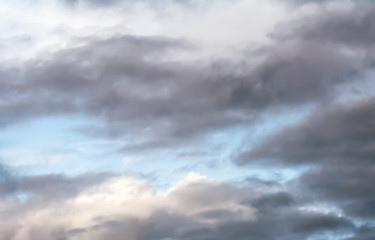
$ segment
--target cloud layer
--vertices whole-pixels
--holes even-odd
[[[1,227],[1,239],[104,239],[206,239],[227,239],[233,237],[240,239],[247,239],[250,235],[255,239],[273,239],[279,236],[292,237],[304,239],[311,235],[319,234],[325,231],[352,231],[355,227],[349,219],[331,214],[302,210],[298,208],[298,204],[291,195],[284,192],[276,192],[268,193],[255,186],[236,186],[192,173],[165,192],[158,192],[143,181],[121,176],[110,177],[98,184],[92,181],[100,176],[82,176],[72,179],[68,179],[57,176],[39,176],[18,180],[17,193],[2,198],[1,205],[3,216]],[[27,197],[20,198],[19,191],[27,193]],[[270,226],[276,226],[271,231]],[[82,189],[77,192],[77,188]]]
[[[170,182],[162,189],[155,186],[154,179],[140,180],[115,171],[89,172],[73,175],[74,169],[79,163],[64,172],[35,174],[11,166],[5,155],[1,156],[0,173],[0,240],[58,239],[62,240],[85,239],[173,240],[276,239],[374,239],[375,195],[372,184],[375,180],[375,109],[374,80],[375,52],[374,3],[369,1],[269,1],[262,3],[251,1],[154,1],[40,1],[0,3],[0,14],[4,13],[4,23],[0,23],[0,53],[0,131],[46,117],[64,116],[72,122],[76,116],[83,116],[87,123],[74,131],[93,141],[105,139],[116,154],[128,153],[126,165],[144,164],[154,169],[169,168],[176,172],[186,169],[199,172],[201,166],[208,165],[214,178],[192,173],[176,183]],[[101,164],[107,163],[110,154],[106,148],[100,158]],[[179,160],[184,157],[192,162],[182,168]],[[231,175],[235,180],[223,180],[223,173]],[[138,176],[148,175],[140,167]],[[8,144],[3,140],[0,146],[6,150]]]

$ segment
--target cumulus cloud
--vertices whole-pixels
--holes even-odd
[[[57,238],[66,239],[115,239],[121,236],[125,236],[129,239],[140,239],[153,232],[161,234],[165,231],[172,235],[189,230],[198,226],[214,224],[227,219],[219,215],[209,219],[201,212],[226,211],[232,213],[231,218],[250,219],[254,217],[254,210],[248,206],[241,205],[241,200],[250,195],[251,191],[200,176],[196,174],[192,174],[165,192],[158,192],[145,182],[128,177],[120,176],[103,179],[96,176],[81,176],[72,179],[55,176],[44,176],[30,177],[18,181],[17,191],[22,191],[29,194],[28,198],[24,201],[17,200],[17,194],[7,196],[1,200],[1,208],[4,215],[1,234],[1,239],[32,239],[36,238],[43,239]]]
[[[105,179],[89,186],[85,183],[92,181],[90,176],[82,176],[72,179],[67,178],[58,180],[59,184],[54,181],[47,181],[42,184],[33,185],[35,183],[54,178],[50,176],[42,177],[29,177],[27,186],[20,189],[29,191],[33,194],[23,201],[18,201],[16,195],[9,196],[1,200],[1,211],[4,213],[1,226],[1,239],[70,239],[116,239],[125,237],[129,239],[226,239],[230,238],[245,239],[252,235],[256,239],[273,239],[277,236],[286,237],[298,237],[304,239],[313,234],[318,234],[325,231],[349,231],[355,228],[349,219],[324,213],[302,211],[298,209],[289,194],[281,192],[267,193],[260,189],[245,187],[239,187],[232,184],[210,179],[193,173],[164,192],[157,191],[145,182],[124,176],[116,176]],[[49,189],[46,185],[57,187],[58,191],[68,193],[67,197],[58,197],[51,199],[43,198],[47,190],[56,197],[55,190]],[[71,181],[75,182],[74,186],[81,189],[73,195],[70,188],[61,186],[72,186]],[[263,212],[265,208],[269,209],[274,208],[271,215]],[[284,207],[292,209],[284,212]]]

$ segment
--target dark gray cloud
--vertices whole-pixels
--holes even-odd
[[[259,212],[260,215],[269,214],[273,214],[275,210],[279,210],[281,208],[292,206],[295,204],[295,200],[293,196],[289,193],[285,192],[275,192],[277,193],[273,193],[265,194],[257,198],[250,200],[248,204],[255,207]]]
[[[249,235],[253,240],[267,239],[307,239],[315,235],[330,232],[340,234],[340,231],[351,231],[354,227],[352,223],[347,219],[325,214],[305,213],[300,213],[296,212],[290,215],[274,215],[271,217],[262,217],[254,221],[236,221],[228,222],[219,226],[216,228],[204,228],[185,233],[182,237],[176,239],[213,239],[217,240],[232,239],[249,239]]]
[[[293,106],[312,101],[321,100],[335,96],[334,90],[334,86],[347,81],[355,79],[356,63],[357,59],[348,56],[334,48],[314,43],[304,42],[292,42],[270,47],[262,50],[269,56],[262,64],[255,69],[254,76],[247,76],[240,85],[235,88],[232,94],[232,99],[235,106],[238,105],[249,108],[258,108],[263,109],[272,106],[282,106],[284,105]]]
[[[355,217],[369,221],[373,221],[375,214],[375,192],[372,185],[374,173],[374,166],[373,161],[375,154],[373,145],[375,133],[374,123],[375,119],[374,97],[355,101],[349,101],[325,107],[320,107],[303,121],[295,126],[287,128],[267,139],[259,145],[246,152],[242,153],[236,161],[241,164],[259,163],[263,164],[296,166],[305,165],[315,166],[304,173],[292,182],[298,184],[300,190],[295,193],[304,196],[306,202],[327,204],[340,210],[347,216]]]
[[[137,109],[132,102],[142,102],[142,98],[147,98],[159,83],[152,82],[156,80],[169,81],[178,70],[176,66],[170,67],[173,63],[159,63],[155,60],[151,62],[146,59],[154,55],[159,55],[170,49],[187,47],[185,43],[161,38],[146,38],[126,36],[105,40],[97,40],[91,43],[90,46],[65,50],[41,60],[30,62],[20,68],[16,67],[8,70],[2,79],[2,83],[5,87],[3,98],[5,111],[1,114],[1,122],[5,124],[35,116],[71,112],[88,111],[111,118],[121,118],[122,113],[119,109],[127,112],[126,118],[132,118],[132,115],[137,115]],[[136,94],[143,90],[145,91],[141,97]],[[133,86],[131,83],[140,83]],[[146,109],[143,113],[148,114]]]
[[[375,238],[375,231],[374,227],[373,227],[366,225],[365,226],[358,228],[358,229],[354,235],[355,236],[345,239],[346,240],[370,240]]]
[[[328,101],[336,97],[340,84],[357,81],[372,63],[371,43],[373,39],[373,28],[370,23],[373,17],[372,3],[362,2],[345,10],[327,10],[324,6],[319,14],[303,15],[304,21],[282,23],[280,28],[274,31],[271,44],[252,52],[244,52],[247,61],[230,59],[207,61],[186,61],[171,56],[186,51],[199,51],[185,41],[160,37],[118,36],[102,40],[94,39],[85,39],[86,45],[63,50],[53,54],[45,54],[32,61],[11,66],[8,64],[1,69],[1,80],[2,110],[0,114],[0,126],[40,116],[73,113],[77,113],[99,118],[107,124],[104,128],[87,127],[84,131],[96,134],[106,134],[112,136],[122,136],[126,133],[147,129],[153,137],[126,149],[140,149],[160,147],[185,141],[211,131],[232,126],[253,124],[259,115],[272,109],[293,107],[317,101]]]
[[[0,163],[0,198],[14,191],[16,187],[16,185],[14,181],[12,173],[6,165]]]
[[[9,195],[26,194],[30,199],[44,202],[52,200],[70,198],[87,188],[100,183],[109,178],[114,176],[114,174],[108,173],[95,173],[80,175],[76,177],[67,177],[61,174],[51,174],[31,176],[18,176],[9,171],[5,165],[1,165],[0,172],[1,176],[0,183],[0,196],[5,197]]]
[[[305,36],[308,29],[324,32],[332,32],[324,29],[336,17],[325,11],[322,16],[311,16],[315,20],[275,32],[274,42],[253,52],[246,52],[246,62],[230,59],[194,62],[181,60],[172,60],[171,56],[186,51],[199,51],[190,44],[180,40],[157,37],[120,36],[102,40],[88,38],[86,46],[67,49],[12,68],[3,69],[2,88],[4,105],[4,109],[0,115],[0,124],[4,125],[33,117],[51,114],[82,113],[100,118],[108,124],[102,129],[89,126],[83,131],[95,134],[106,134],[112,136],[120,136],[131,130],[150,129],[156,139],[149,139],[128,149],[140,149],[158,147],[179,143],[211,131],[231,126],[252,124],[259,114],[270,109],[291,107],[316,101],[326,101],[335,97],[338,88],[341,84],[360,79],[361,73],[366,70],[367,57],[359,53],[349,53],[336,44],[322,44],[329,36],[323,35],[314,41]],[[350,11],[337,17],[341,24],[340,16],[348,18],[346,26],[350,29],[364,28],[367,23],[349,24],[355,20]],[[357,43],[359,49],[368,49],[365,43]],[[344,44],[349,44],[345,39],[350,37],[345,35],[342,40]],[[286,37],[280,37],[281,32],[287,32]],[[361,18],[372,17],[370,12]],[[294,26],[289,21],[285,26]],[[260,57],[264,60],[256,61]]]
[[[105,125],[102,129],[90,126],[82,130],[91,134],[101,134],[111,137],[120,137],[128,134],[145,135],[145,139],[120,148],[127,150],[141,150],[186,143],[193,139],[203,140],[206,133],[234,126],[249,126],[257,123],[258,117],[274,110],[292,109],[311,103],[321,103],[302,123],[283,130],[244,152],[236,159],[237,163],[247,165],[255,163],[295,166],[313,166],[296,179],[286,184],[258,179],[247,179],[252,187],[239,187],[232,184],[202,181],[179,185],[164,195],[155,197],[155,192],[142,185],[134,187],[135,197],[126,195],[133,185],[123,181],[106,183],[109,175],[91,174],[68,178],[63,175],[49,175],[12,177],[6,168],[0,165],[0,211],[0,239],[21,239],[26,235],[31,239],[117,239],[125,235],[129,240],[148,239],[224,239],[308,239],[315,235],[354,233],[354,239],[371,239],[374,235],[373,227],[356,227],[353,216],[372,221],[375,215],[375,197],[371,183],[375,180],[373,161],[375,154],[375,98],[332,105],[343,84],[355,84],[372,65],[374,33],[372,23],[374,12],[371,3],[362,4],[336,14],[326,11],[306,17],[302,23],[288,22],[273,34],[271,43],[254,51],[243,51],[247,61],[223,59],[189,61],[176,57],[185,52],[199,52],[198,48],[183,40],[160,37],[118,36],[105,39],[84,39],[85,44],[41,56],[36,59],[14,65],[8,64],[1,67],[0,90],[1,97],[0,127],[37,117],[61,114],[81,114],[101,120]],[[152,206],[145,216],[128,215],[145,200],[140,211]],[[319,208],[320,204],[327,204],[342,210],[343,216]],[[54,215],[55,220],[41,224],[32,217],[36,212],[41,219]],[[316,204],[318,210],[307,211],[303,204]],[[27,193],[29,198],[23,202],[17,199],[20,193]],[[107,213],[111,207],[116,207],[115,213]],[[54,210],[62,207],[61,213]]]
[[[304,121],[296,126],[293,126],[283,130],[267,140],[263,143],[244,153],[236,161],[244,164],[256,161],[275,161],[286,164],[314,164],[324,162],[331,165],[339,165],[351,163],[365,165],[371,165],[375,154],[374,142],[375,128],[373,123],[375,119],[375,97],[357,102],[346,102],[332,106],[319,108],[314,112]]]
[[[25,192],[32,195],[31,197],[35,196],[39,198],[47,199],[52,198],[57,199],[55,198],[61,199],[74,196],[86,188],[91,187],[102,182],[107,179],[114,176],[113,174],[107,173],[91,173],[93,174],[78,175],[80,176],[70,178],[60,174],[54,174],[31,176],[18,178],[15,182],[18,191]]]
[[[29,62],[23,66],[5,70],[5,77],[1,80],[6,90],[4,97],[4,109],[0,115],[0,124],[4,125],[39,116],[72,113],[84,113],[90,116],[98,117],[107,123],[104,129],[89,128],[84,131],[99,134],[105,134],[116,137],[132,130],[148,128],[158,138],[141,143],[141,148],[158,147],[181,142],[214,130],[232,126],[247,125],[254,122],[259,114],[270,109],[296,106],[318,100],[326,100],[333,97],[336,86],[357,79],[356,72],[362,70],[360,56],[347,55],[339,49],[303,41],[278,44],[264,48],[253,54],[260,55],[265,59],[257,64],[250,54],[248,62],[239,62],[231,59],[209,62],[193,62],[178,60],[170,60],[172,55],[185,51],[198,51],[186,42],[159,37],[143,37],[124,36],[101,40],[91,40],[86,46],[64,50],[37,60]]]
[[[343,83],[358,81],[368,67],[368,56],[364,56],[361,51],[369,49],[367,42],[372,42],[366,27],[372,16],[370,10],[362,11],[364,4],[334,16],[327,10],[318,15],[309,16],[312,20],[298,24],[291,22],[284,23],[285,27],[273,33],[273,42],[254,51],[244,53],[247,60],[225,59],[189,61],[170,57],[182,53],[195,51],[199,53],[198,49],[185,41],[160,37],[119,36],[106,39],[85,39],[85,46],[69,48],[55,53],[42,56],[35,60],[2,70],[1,88],[3,108],[0,114],[0,126],[40,116],[76,113],[98,118],[106,124],[102,127],[90,126],[80,129],[86,133],[118,137],[147,130],[144,139],[132,145],[123,146],[123,150],[141,150],[162,147],[175,144],[186,144],[191,140],[218,129],[241,125],[246,126],[253,124],[262,113],[276,109],[290,108],[317,101],[326,103],[335,98]],[[332,25],[336,29],[337,22],[337,31],[363,31],[355,35],[365,41],[354,40],[347,34],[337,33],[338,37],[330,36],[335,32],[325,29]],[[351,48],[353,40],[359,52],[348,52],[335,42],[339,41]],[[320,36],[313,38],[309,35]]]
[[[313,205],[320,204],[336,209],[349,218],[355,217],[363,222],[373,222],[375,205],[374,191],[372,186],[374,171],[373,160],[375,156],[374,142],[375,130],[374,124],[375,118],[375,98],[370,94],[354,100],[342,100],[338,103],[324,100],[300,122],[272,134],[246,150],[239,153],[235,159],[236,164],[252,166],[254,164],[265,166],[309,167],[301,176],[288,183],[294,195],[304,203]],[[374,58],[372,43],[374,39],[373,29],[370,23],[373,17],[373,3],[363,1],[347,9],[338,11],[325,10],[307,18],[302,21],[283,25],[284,33],[279,32],[273,36],[283,43],[292,42],[294,47],[299,42],[312,46],[318,44],[333,49],[340,48],[365,55],[363,69],[356,68],[346,71],[347,75],[336,76],[342,82],[344,77],[353,84],[352,80],[362,78],[366,67],[373,67],[372,63]],[[363,228],[358,228],[351,239],[370,239],[374,237],[371,227],[367,228],[363,224]],[[267,210],[267,201],[259,200],[253,204],[263,207],[265,213],[274,211]],[[321,87],[330,92],[325,95],[335,98],[335,88]],[[333,67],[323,61],[335,62],[325,56],[321,63],[328,66]],[[303,90],[299,93],[309,95],[309,90]],[[305,86],[314,89],[313,85],[309,85],[301,82]],[[319,68],[315,73],[320,74],[323,68]],[[308,81],[317,84],[313,79],[320,79],[315,77]],[[339,68],[346,64],[338,63]],[[325,55],[317,52],[318,57]],[[309,58],[315,53],[308,53]],[[333,76],[330,72],[327,76]]]
[[[323,9],[315,15],[306,17],[302,21],[298,21],[286,27],[288,28],[292,28],[292,34],[288,33],[278,33],[280,38],[294,38],[296,37],[301,38],[307,41],[316,41],[322,44],[332,43],[337,44],[355,49],[358,48],[360,49],[364,47],[373,48],[373,43],[375,40],[375,30],[373,25],[375,12],[374,13],[373,1],[352,1],[353,7],[345,9],[335,10]]]
[[[345,211],[346,214],[351,216],[374,219],[375,215],[375,192],[373,188],[373,184],[375,169],[374,167],[356,166],[345,166],[330,167],[326,166],[309,171],[300,178],[301,185],[311,196],[338,206]]]

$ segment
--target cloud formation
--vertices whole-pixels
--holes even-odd
[[[331,165],[360,164],[364,166],[371,163],[374,153],[373,140],[374,142],[374,97],[360,101],[354,102],[345,102],[327,107],[319,108],[309,116],[306,120],[299,124],[283,130],[268,140],[256,147],[246,152],[242,153],[238,160],[241,163],[246,163],[257,160],[276,159],[277,162],[288,164],[307,164],[322,163]]]
[[[275,108],[298,106],[319,100],[333,98],[335,89],[344,83],[357,81],[359,72],[366,70],[366,60],[361,53],[347,53],[338,46],[305,40],[298,31],[291,31],[292,36],[290,42],[276,40],[272,43],[254,52],[245,52],[246,61],[233,59],[202,60],[198,62],[179,59],[179,55],[185,52],[199,51],[199,48],[183,40],[160,37],[116,36],[104,39],[88,38],[82,46],[70,48],[25,63],[20,67],[4,69],[5,74],[2,83],[5,87],[3,112],[0,117],[2,125],[37,116],[72,113],[84,113],[90,116],[98,116],[106,122],[107,128],[92,132],[102,132],[114,136],[120,136],[131,128],[149,128],[159,140],[150,139],[144,146],[149,147],[168,145],[215,129],[248,124],[254,121],[257,115]]]
[[[38,186],[38,192],[33,188],[22,188],[32,194],[24,201],[17,200],[17,195],[9,196],[1,200],[1,207],[3,214],[1,229],[1,239],[73,239],[116,239],[124,237],[128,239],[226,239],[230,238],[247,239],[250,235],[256,239],[273,239],[278,236],[290,238],[295,237],[306,240],[308,236],[326,231],[349,231],[355,228],[352,222],[348,219],[330,214],[304,211],[298,209],[287,193],[266,193],[262,190],[246,187],[238,187],[234,185],[206,178],[196,174],[191,174],[165,192],[157,192],[145,182],[122,176],[113,177],[93,186],[82,188],[91,177],[82,176],[74,185],[82,190],[71,196],[71,189],[59,187],[52,180]],[[70,195],[65,198],[55,194],[53,189],[48,189],[47,185],[58,187],[60,192],[65,192]],[[42,181],[52,177],[46,176],[27,179],[32,182]],[[78,179],[60,179],[62,184],[69,186],[70,182]],[[265,208],[272,211],[267,214],[263,213]],[[51,201],[47,196],[51,194],[55,196]],[[269,226],[276,226],[270,230]],[[44,194],[48,190],[50,194]]]
[[[209,178],[194,172],[176,183],[171,180],[163,189],[158,189],[154,176],[143,181],[124,175],[117,164],[108,173],[86,172],[71,176],[77,162],[64,172],[28,173],[27,167],[10,169],[3,155],[0,167],[0,240],[57,239],[61,240],[88,239],[170,240],[283,239],[374,239],[375,195],[372,184],[375,180],[375,93],[372,89],[374,73],[375,7],[372,1],[270,1],[263,5],[246,0],[234,1],[130,1],[68,0],[48,1],[30,1],[28,16],[34,14],[35,22],[21,22],[19,0],[11,4],[0,3],[0,13],[13,12],[5,15],[0,46],[0,131],[44,117],[64,116],[73,123],[72,116],[84,116],[87,124],[75,130],[91,140],[106,139],[112,150],[102,150],[99,162],[104,166],[114,154],[124,153],[121,164],[126,166],[126,172],[141,176],[160,175],[155,169],[167,168],[169,172],[198,171],[207,165]],[[244,17],[242,11],[253,8],[259,9],[259,16]],[[57,15],[49,21],[45,21],[51,13]],[[267,22],[264,15],[274,13]]]

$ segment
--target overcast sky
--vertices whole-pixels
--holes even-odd
[[[375,238],[375,3],[370,0],[113,0],[9,0],[0,2],[0,240],[295,240],[370,240]]]

